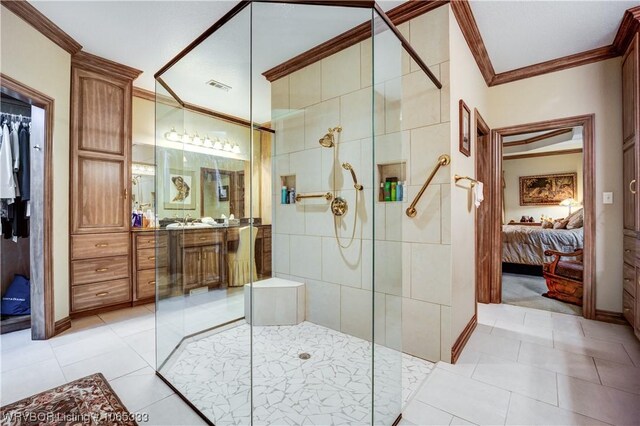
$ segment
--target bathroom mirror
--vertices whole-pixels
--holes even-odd
[[[228,217],[232,214],[237,218],[245,217],[245,212],[244,197],[245,189],[244,185],[245,179],[244,165],[242,161],[237,161],[242,170],[222,170],[204,167],[200,169],[201,206],[200,211],[202,217],[209,217],[220,218],[223,214]]]

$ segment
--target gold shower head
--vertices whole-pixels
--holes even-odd
[[[319,144],[323,147],[330,148],[335,146],[335,138],[334,133],[336,132],[340,133],[342,130],[341,126],[336,126],[338,127],[330,128],[328,129],[328,133],[323,136],[323,137],[319,139]]]

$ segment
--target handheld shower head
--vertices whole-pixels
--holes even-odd
[[[328,129],[328,133],[326,133],[323,137],[319,139],[319,144],[323,147],[330,148],[335,146],[335,138],[334,133],[336,132],[340,133],[342,130],[341,126],[336,126],[338,127],[330,128]]]
[[[354,170],[351,164],[347,162],[343,163],[342,164],[342,168],[350,172],[354,183],[354,188],[357,190],[361,190],[363,189],[363,185],[362,185],[357,182],[357,178]]]

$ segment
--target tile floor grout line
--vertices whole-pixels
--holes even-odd
[[[509,414],[511,401],[513,393],[512,391],[509,391],[509,398],[505,415],[505,419],[504,420],[503,425],[507,425],[506,424],[508,417]]]

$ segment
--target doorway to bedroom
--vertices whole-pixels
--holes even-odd
[[[478,212],[478,226],[484,230],[476,241],[478,257],[477,280],[477,298],[479,303],[501,303],[591,318],[595,317],[594,271],[595,259],[594,145],[593,132],[594,115],[586,115],[501,128],[492,130],[490,138],[482,138],[480,126],[478,132],[477,176],[486,183],[484,213]],[[490,253],[487,259],[482,258],[481,253]]]
[[[582,315],[582,284],[584,237],[583,126],[575,126],[508,136],[503,138],[502,151],[502,215],[503,219],[502,242],[502,303],[567,314]]]

